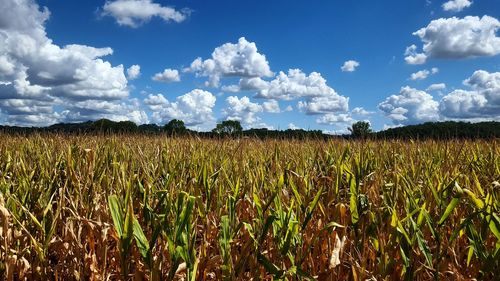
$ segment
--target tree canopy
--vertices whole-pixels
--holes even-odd
[[[359,121],[355,123],[353,123],[351,128],[348,128],[348,129],[351,133],[352,137],[357,138],[364,138],[368,136],[372,131],[370,127],[370,123],[365,121]]]
[[[366,136],[376,139],[450,139],[454,138],[483,139],[500,138],[500,122],[493,121],[473,123],[449,121],[443,122],[430,122],[422,124],[393,128],[373,133],[366,122],[361,121],[353,124],[350,130],[352,134],[339,136],[325,134],[320,130],[305,130],[301,129],[273,130],[262,128],[255,128],[243,130],[239,121],[231,120],[221,122],[210,132],[198,132],[186,128],[182,120],[173,120],[162,126],[155,124],[143,124],[138,126],[130,121],[123,121],[117,122],[106,119],[99,120],[76,123],[60,123],[45,127],[34,127],[0,126],[0,133],[19,134],[44,133],[93,134],[123,133],[146,134],[165,134],[172,135],[172,132],[193,135],[200,137],[241,136],[261,138],[292,139],[319,139],[342,138],[354,138]]]
[[[215,128],[211,131],[219,135],[233,135],[240,134],[244,130],[243,129],[240,122],[236,120],[226,120],[216,125],[216,128]]]
[[[165,132],[169,133],[170,134],[181,134],[186,133],[187,129],[183,121],[181,120],[175,119],[173,119],[166,124],[165,124],[164,128]]]

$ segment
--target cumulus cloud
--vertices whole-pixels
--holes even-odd
[[[326,80],[317,72],[313,72],[308,75],[299,69],[290,69],[287,74],[281,71],[278,74],[272,81],[266,81],[260,78],[241,79],[239,85],[240,90],[248,91],[252,90],[257,91],[256,98],[261,98],[273,100],[292,100],[301,99],[297,105],[299,109],[309,114],[320,114],[336,112],[343,112],[348,110],[348,98],[337,94],[334,89],[327,85]],[[287,106],[286,111],[291,110]]]
[[[152,78],[152,80],[160,82],[168,83],[173,82],[179,82],[180,80],[180,76],[178,70],[174,69],[165,69],[164,71],[160,73],[156,73]]]
[[[221,87],[221,90],[225,92],[235,93],[240,91],[240,86],[238,85],[225,85]]]
[[[149,123],[149,119],[147,115],[140,107],[138,100],[133,99],[127,102],[115,102],[95,100],[88,100],[76,102],[67,107],[69,108],[61,112],[63,119],[68,122],[81,122],[93,119],[107,118],[116,121],[131,121],[137,124]]]
[[[184,21],[189,15],[189,10],[178,11],[171,7],[163,6],[150,0],[118,0],[114,1],[106,1],[106,2],[102,9],[102,16],[110,16],[114,18],[119,25],[131,27],[137,27],[149,21],[154,17],[158,17],[167,22],[176,22],[178,23]]]
[[[345,97],[335,94],[336,95],[331,95],[319,97],[314,97],[305,101],[299,101],[298,108],[304,112],[309,115],[322,114],[329,113],[344,112],[348,110],[348,103],[349,99]]]
[[[340,125],[339,123],[349,124],[354,122],[354,120],[350,115],[345,113],[341,114],[335,114],[329,113],[322,116],[315,121],[319,124],[330,125]]]
[[[27,125],[46,125],[57,122],[71,120],[66,117],[78,114],[79,107],[72,106],[76,103],[88,101],[105,102],[119,104],[131,104],[127,99],[129,93],[123,65],[114,66],[102,58],[113,53],[112,48],[96,48],[91,46],[71,44],[64,46],[57,45],[46,35],[45,24],[50,14],[47,8],[42,9],[32,0],[5,0],[0,2],[0,10],[10,12],[4,14],[0,19],[0,89],[0,110],[6,122],[10,124]],[[109,110],[99,115],[93,116],[82,114],[92,119],[98,117],[121,118],[127,114],[120,112],[113,112]]]
[[[130,80],[137,79],[140,75],[141,74],[140,70],[140,66],[138,65],[133,65],[127,69],[127,78]]]
[[[366,116],[372,114],[373,114],[373,112],[365,110],[363,107],[357,107],[355,108],[351,111],[353,115]]]
[[[433,68],[430,70],[425,69],[411,74],[410,79],[415,81],[416,80],[422,80],[426,79],[429,75],[438,73],[439,71],[439,69],[437,68]]]
[[[470,7],[473,3],[472,1],[468,0],[450,0],[452,1],[445,2],[442,6],[442,7],[444,11],[459,12],[466,8]]]
[[[263,102],[262,106],[265,112],[272,113],[280,113],[281,111],[278,101],[274,100],[271,100]]]
[[[465,119],[470,118],[482,117],[484,114],[484,110],[488,104],[488,100],[481,94],[477,92],[473,91],[456,90],[443,97],[440,103],[440,112],[445,116],[451,118]]]
[[[418,65],[423,64],[425,63],[427,59],[427,55],[426,55],[422,53],[417,53],[417,46],[413,44],[413,45],[410,46],[406,48],[405,55],[406,56],[405,59],[406,63],[414,65]]]
[[[223,114],[225,115],[227,120],[235,120],[239,121],[245,125],[245,126],[250,127],[260,121],[260,118],[256,114],[263,111],[263,106],[257,103],[251,102],[249,98],[245,96],[241,98],[241,99],[235,96],[231,96],[226,99],[227,107],[223,110]]]
[[[302,129],[301,127],[297,126],[293,123],[289,123],[288,125],[288,129],[294,130],[298,130]]]
[[[410,64],[421,64],[425,62],[427,58],[448,59],[461,59],[496,55],[500,53],[500,37],[497,36],[497,32],[500,27],[500,22],[495,18],[488,16],[484,16],[480,18],[476,16],[469,16],[462,18],[441,18],[430,22],[428,26],[420,29],[412,34],[421,38],[423,45],[423,53],[417,53],[417,47],[413,45],[407,48],[405,61]]]
[[[434,100],[432,96],[425,92],[407,86],[402,88],[398,95],[392,95],[378,105],[378,108],[388,117],[393,120],[393,124],[402,124],[407,125],[430,121],[435,121],[439,119],[438,102]]]
[[[494,120],[500,120],[500,72],[495,72],[491,73],[483,70],[477,70],[470,77],[462,82],[469,89],[457,89],[443,96],[440,100],[436,101],[426,92],[408,87],[403,87],[398,95],[393,95],[389,97],[383,102],[379,104],[378,108],[388,117],[393,120],[394,125],[403,125],[414,124],[428,121],[447,120],[477,121]],[[440,91],[446,89],[446,85],[443,83],[430,85],[426,91]]]
[[[198,58],[193,61],[189,67],[184,70],[187,72],[192,72],[197,74],[197,76],[208,77],[207,86],[218,87],[221,78],[226,77],[243,77],[247,78],[256,77],[270,77],[274,75],[270,69],[269,64],[265,56],[259,52],[255,43],[247,41],[244,37],[241,37],[236,44],[231,43],[227,43],[214,49],[210,59],[203,60],[202,58]]]
[[[290,100],[307,97],[315,97],[338,96],[334,89],[328,86],[325,79],[317,72],[313,72],[308,75],[299,69],[290,69],[287,74],[281,71],[279,73],[274,80],[271,81],[266,84],[260,82],[255,84],[261,85],[260,89],[256,88],[254,89],[259,90],[256,97],[269,99]]]
[[[435,83],[437,84],[432,84],[425,90],[429,92],[430,91],[438,91],[446,89],[446,84],[444,83]]]
[[[349,60],[345,62],[341,68],[342,71],[345,72],[353,72],[357,69],[356,68],[360,66],[360,63],[354,60]]]
[[[147,98],[144,99],[144,103],[153,111],[155,112],[157,111],[161,111],[164,106],[170,103],[168,101],[162,94],[153,95],[155,94],[148,94]]]
[[[489,73],[489,72],[483,70],[479,70],[474,72],[472,76],[464,81],[464,85],[469,86],[471,90],[456,90],[444,96],[441,101],[439,107],[441,113],[445,118],[460,119],[489,119],[500,120],[500,72]]]
[[[168,101],[162,94],[154,95],[150,94],[144,101],[144,102],[152,112],[152,119],[154,122],[163,124],[173,119],[178,119],[183,121],[188,126],[192,128],[207,128],[212,125],[214,121],[213,112],[213,107],[215,106],[216,98],[212,93],[199,89],[195,89],[185,94],[177,97],[174,102]]]

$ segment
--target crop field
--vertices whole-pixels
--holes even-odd
[[[0,135],[0,280],[496,280],[500,280],[500,149],[498,141],[400,141],[288,140],[168,138],[160,136],[69,136],[50,134],[29,137]]]

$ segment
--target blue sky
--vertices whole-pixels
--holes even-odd
[[[209,130],[222,120],[239,119],[245,127],[292,128],[316,129],[341,133],[356,120],[369,120],[376,131],[387,127],[421,123],[428,121],[461,120],[467,121],[500,120],[500,38],[498,33],[500,8],[498,0],[406,1],[186,1],[118,0],[110,1],[0,0],[0,85],[0,122],[8,125],[41,126],[61,122],[75,122],[101,118],[163,124],[174,118],[181,119],[194,130]]]

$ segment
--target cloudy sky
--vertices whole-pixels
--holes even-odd
[[[246,129],[251,127],[320,129],[326,132],[341,133],[356,120],[368,120],[377,131],[388,127],[444,120],[463,120],[467,121],[500,120],[500,5],[498,0],[434,0],[284,1],[188,0],[176,1],[154,0],[63,1],[49,0],[0,0],[0,124],[27,126],[43,126],[61,122],[77,122],[102,118],[148,123],[164,124],[174,118],[183,120],[191,129],[209,130],[222,120],[240,120]]]

